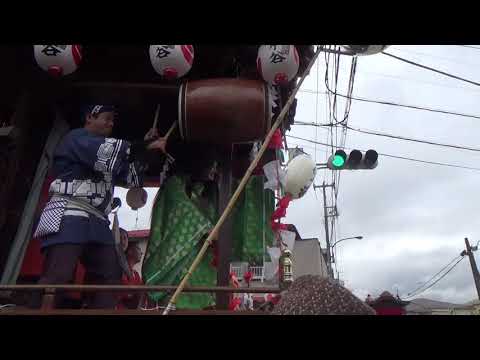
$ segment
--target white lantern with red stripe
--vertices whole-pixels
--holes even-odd
[[[299,58],[298,53],[294,45],[261,45],[258,50],[257,63],[257,69],[266,82],[272,85],[284,85],[293,80],[297,74],[299,67]]]
[[[76,71],[82,59],[81,45],[34,45],[34,56],[38,66],[49,73],[54,76],[63,76],[68,75]]]
[[[302,197],[305,194],[312,184],[316,175],[316,164],[308,154],[303,154],[295,157],[287,164],[286,177],[285,192],[291,195],[294,200]]]
[[[151,63],[155,71],[166,79],[176,79],[185,76],[190,70],[192,66],[194,57],[194,49],[192,45],[151,45],[149,51]]]

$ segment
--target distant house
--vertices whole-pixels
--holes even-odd
[[[321,247],[318,239],[314,238],[302,239],[296,239],[292,255],[293,265],[293,271],[294,279],[304,275],[318,275],[324,277],[328,277],[326,254]]]
[[[407,315],[431,315],[435,312],[437,314],[449,314],[450,310],[459,305],[451,303],[422,298],[418,298],[410,301],[410,304],[406,307]]]
[[[292,252],[293,270],[293,277],[295,279],[303,275],[319,275],[324,277],[328,277],[326,254],[326,250],[321,248],[319,240],[315,238],[302,239],[298,231],[294,225],[288,224],[287,230],[296,234]],[[275,270],[278,268],[278,263],[266,262],[264,267],[260,266],[250,266],[245,262],[233,262],[230,269],[238,278],[241,283],[243,275],[248,269],[253,272],[253,281],[257,280],[260,284],[264,282],[271,284],[278,284],[278,277]],[[266,279],[265,274],[275,274],[272,279]],[[255,284],[256,282],[251,283]]]
[[[296,233],[295,241],[292,253],[293,269],[293,277],[295,279],[303,275],[317,275],[328,278],[327,257],[326,249],[322,249],[318,238],[309,238],[303,239],[300,235],[295,225],[289,224],[288,230]]]
[[[457,306],[452,309],[451,310],[451,315],[480,315],[480,302],[479,300],[475,300],[466,304]]]
[[[419,298],[411,301],[407,308],[407,315],[480,315],[480,303],[478,300],[470,302],[466,304],[457,304],[445,302],[438,301],[429,299]]]

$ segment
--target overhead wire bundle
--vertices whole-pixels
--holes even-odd
[[[344,109],[342,119],[338,121],[338,98],[337,98],[339,82],[340,60],[340,53],[333,54],[333,66],[331,69],[331,81],[330,78],[330,64],[331,52],[325,52],[325,86],[327,90],[328,107],[329,111],[329,123],[325,125],[329,126],[329,137],[327,137],[327,142],[330,146],[330,154],[331,156],[338,147],[344,147],[348,128],[341,128],[341,133],[339,139],[339,125],[347,125],[351,108],[351,98],[353,91],[357,62],[357,57],[352,57],[349,77],[347,89],[347,99]],[[329,225],[331,237],[334,241],[337,236],[338,225],[336,212],[338,207],[337,203],[340,181],[340,173],[335,172],[331,172],[332,177],[331,182],[334,186],[330,194],[330,203],[333,210],[331,214]],[[332,248],[333,257],[338,259],[336,252],[336,248]],[[327,50],[340,50],[335,46],[330,46]],[[335,261],[335,269],[338,273],[338,268],[337,261]],[[325,124],[320,125],[316,123],[317,127]]]
[[[457,266],[464,258],[462,255],[456,257],[445,266],[428,280],[420,286],[415,289],[407,294],[407,295],[403,297],[405,299],[412,298],[419,295],[427,290],[431,288],[441,280]],[[437,278],[440,274],[442,275]],[[436,279],[433,283],[431,282]],[[452,265],[450,264],[455,263]]]

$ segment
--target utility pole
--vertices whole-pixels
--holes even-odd
[[[473,253],[473,251],[479,250],[477,246],[476,246],[472,248],[470,245],[468,238],[465,238],[466,250],[465,250],[460,254],[463,256],[468,255],[470,262],[471,266],[478,297],[480,301],[480,274],[478,269],[476,263]]]
[[[330,238],[328,224],[328,209],[326,197],[326,188],[329,187],[334,187],[334,184],[328,185],[326,185],[324,181],[323,184],[319,186],[314,186],[314,188],[322,188],[323,192],[324,210],[324,216],[325,234],[326,238],[327,254],[327,263],[328,271],[331,277],[334,278],[334,276],[332,268],[331,251],[330,242]]]

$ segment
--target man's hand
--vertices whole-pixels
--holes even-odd
[[[166,148],[167,142],[165,138],[163,137],[161,137],[156,140],[150,143],[147,147],[148,150],[160,150],[164,153],[166,153]]]
[[[146,134],[144,138],[145,141],[147,141],[155,139],[159,137],[158,130],[155,128],[151,128]]]

